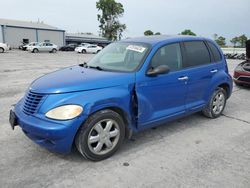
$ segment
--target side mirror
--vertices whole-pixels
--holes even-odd
[[[161,65],[157,67],[152,69],[152,68],[147,71],[147,76],[156,76],[160,74],[165,74],[169,72],[170,70],[168,66],[166,65]]]

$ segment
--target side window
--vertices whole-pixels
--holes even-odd
[[[186,63],[185,67],[199,66],[200,65],[208,64],[211,62],[210,57],[209,51],[208,50],[204,42],[202,41],[193,41],[191,42],[184,42],[185,49],[186,53]]]
[[[215,63],[216,62],[221,61],[221,54],[215,45],[208,41],[207,42],[207,43],[213,55]]]
[[[176,44],[171,44],[161,47],[154,55],[151,61],[151,67],[154,68],[161,65],[167,65],[170,69],[170,71],[173,71],[178,70],[182,68],[182,58],[180,44],[178,43],[174,43]]]

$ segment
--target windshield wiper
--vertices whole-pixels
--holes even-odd
[[[91,68],[99,70],[103,70],[104,69],[99,66],[88,66],[88,68]]]
[[[78,65],[85,68],[91,68],[99,70],[103,70],[104,69],[99,66],[90,66],[86,63],[88,62],[84,62],[84,63]]]
[[[88,68],[87,62],[85,62],[81,64],[78,65],[85,68]]]

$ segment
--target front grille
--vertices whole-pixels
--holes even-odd
[[[28,91],[24,99],[23,108],[23,112],[28,115],[34,114],[38,109],[45,96],[42,94],[34,93],[30,91]]]
[[[239,81],[250,82],[250,77],[239,77],[238,79]]]

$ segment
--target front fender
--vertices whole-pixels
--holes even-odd
[[[76,129],[77,130],[86,119],[88,117],[92,114],[100,110],[107,108],[118,108],[123,111],[126,116],[129,128],[134,129],[133,117],[132,100],[132,95],[134,84],[131,84],[112,87],[85,91],[68,93],[60,94],[52,94],[48,95],[46,99],[39,109],[38,114],[46,119],[45,115],[48,111],[56,107],[68,104],[76,104],[82,106],[84,110],[82,114],[78,118],[81,122]]]

